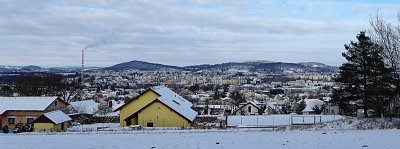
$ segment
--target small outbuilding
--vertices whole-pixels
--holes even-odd
[[[55,132],[66,131],[68,126],[68,122],[72,120],[70,117],[63,112],[58,110],[50,112],[46,113],[45,113],[36,119],[32,122],[34,127],[34,131],[37,132]]]

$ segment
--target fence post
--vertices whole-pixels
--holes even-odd
[[[293,120],[293,118],[291,114],[289,116],[289,129],[290,131],[292,126]]]
[[[289,124],[293,125],[293,117],[294,116],[290,115],[291,123]]]
[[[274,126],[274,116],[271,118],[273,118],[273,122],[272,126]]]
[[[257,127],[258,125],[258,116],[256,117],[257,119]]]
[[[314,126],[316,123],[316,116],[314,116]]]
[[[227,128],[228,126],[228,116],[225,116],[226,124],[225,124]]]

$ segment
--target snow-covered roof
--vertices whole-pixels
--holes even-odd
[[[240,107],[239,108],[235,110],[235,112],[240,110],[247,105],[252,105],[257,108],[260,109],[260,107],[257,103],[256,105],[257,101],[259,103],[258,101],[254,100],[253,101],[249,101],[245,103],[240,103]]]
[[[152,90],[153,90],[161,96],[157,98],[163,103],[177,112],[189,120],[193,121],[195,118],[197,114],[197,112],[196,112],[192,109],[191,108],[193,104],[187,100],[177,94],[168,88],[163,86],[156,86],[158,87],[153,87]]]
[[[45,113],[44,112],[44,116],[45,116],[50,119],[53,123],[58,124],[72,120],[70,117],[63,112],[59,110],[54,111]]]
[[[77,114],[95,114],[98,109],[98,108],[101,103],[98,103],[93,100],[85,100],[81,101],[71,102],[70,104],[75,111],[70,115]],[[111,100],[112,104],[112,108],[110,108],[114,111],[125,104],[122,102],[118,103],[117,101],[113,100]],[[98,115],[98,114],[95,116],[119,116],[119,111],[115,111],[117,112],[112,112],[108,113],[105,115]]]
[[[116,110],[120,107],[124,105],[124,102],[122,101],[118,102],[114,100],[111,100],[112,104],[112,111],[114,111],[114,112],[107,113],[103,115],[99,114],[95,114],[96,117],[116,117],[120,115],[120,111],[115,111]]]
[[[323,97],[323,100],[326,102],[328,102],[333,98],[329,97]]]
[[[10,110],[25,110],[42,111],[46,109],[57,97],[0,97],[0,114],[3,114],[5,111]]]
[[[324,103],[324,102],[318,99],[305,99],[306,107],[302,112],[311,112],[315,111],[312,109],[316,106],[318,106],[320,109]],[[299,102],[301,102],[300,100]]]
[[[70,102],[70,105],[75,109],[77,113],[82,114],[94,114],[96,110],[97,111],[99,105],[100,104],[92,100],[84,100],[82,101]]]
[[[247,102],[253,105],[258,108],[260,108],[259,105],[260,103],[261,105],[261,103],[255,100]]]
[[[112,109],[113,111],[124,105],[124,102],[122,101],[121,100],[118,104],[118,102],[114,100],[110,100],[112,101]]]

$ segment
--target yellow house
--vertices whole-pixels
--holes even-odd
[[[188,101],[174,92],[168,88],[163,86],[158,86],[156,87],[150,88],[145,91],[135,98],[129,102],[120,107],[116,111],[120,110],[120,126],[123,127],[133,125],[139,125],[143,127],[191,127],[194,120],[197,114],[198,113],[191,109],[192,103]]]
[[[68,126],[68,121],[71,121],[71,118],[67,115],[61,111],[58,110],[50,112],[46,113],[45,113],[36,119],[32,122],[34,126],[34,131],[37,132],[55,132],[66,131]]]

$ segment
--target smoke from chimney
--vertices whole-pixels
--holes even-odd
[[[84,50],[86,49],[93,48],[105,45],[112,43],[110,42],[112,37],[114,36],[114,32],[111,32],[109,35],[99,40],[89,44],[85,45],[82,49],[82,58],[81,75],[81,84],[83,87],[84,83]]]
[[[83,47],[83,49],[86,49],[98,47],[109,44],[111,43],[111,39],[114,35],[114,32],[111,32],[109,35],[103,38],[92,43],[88,44]]]

